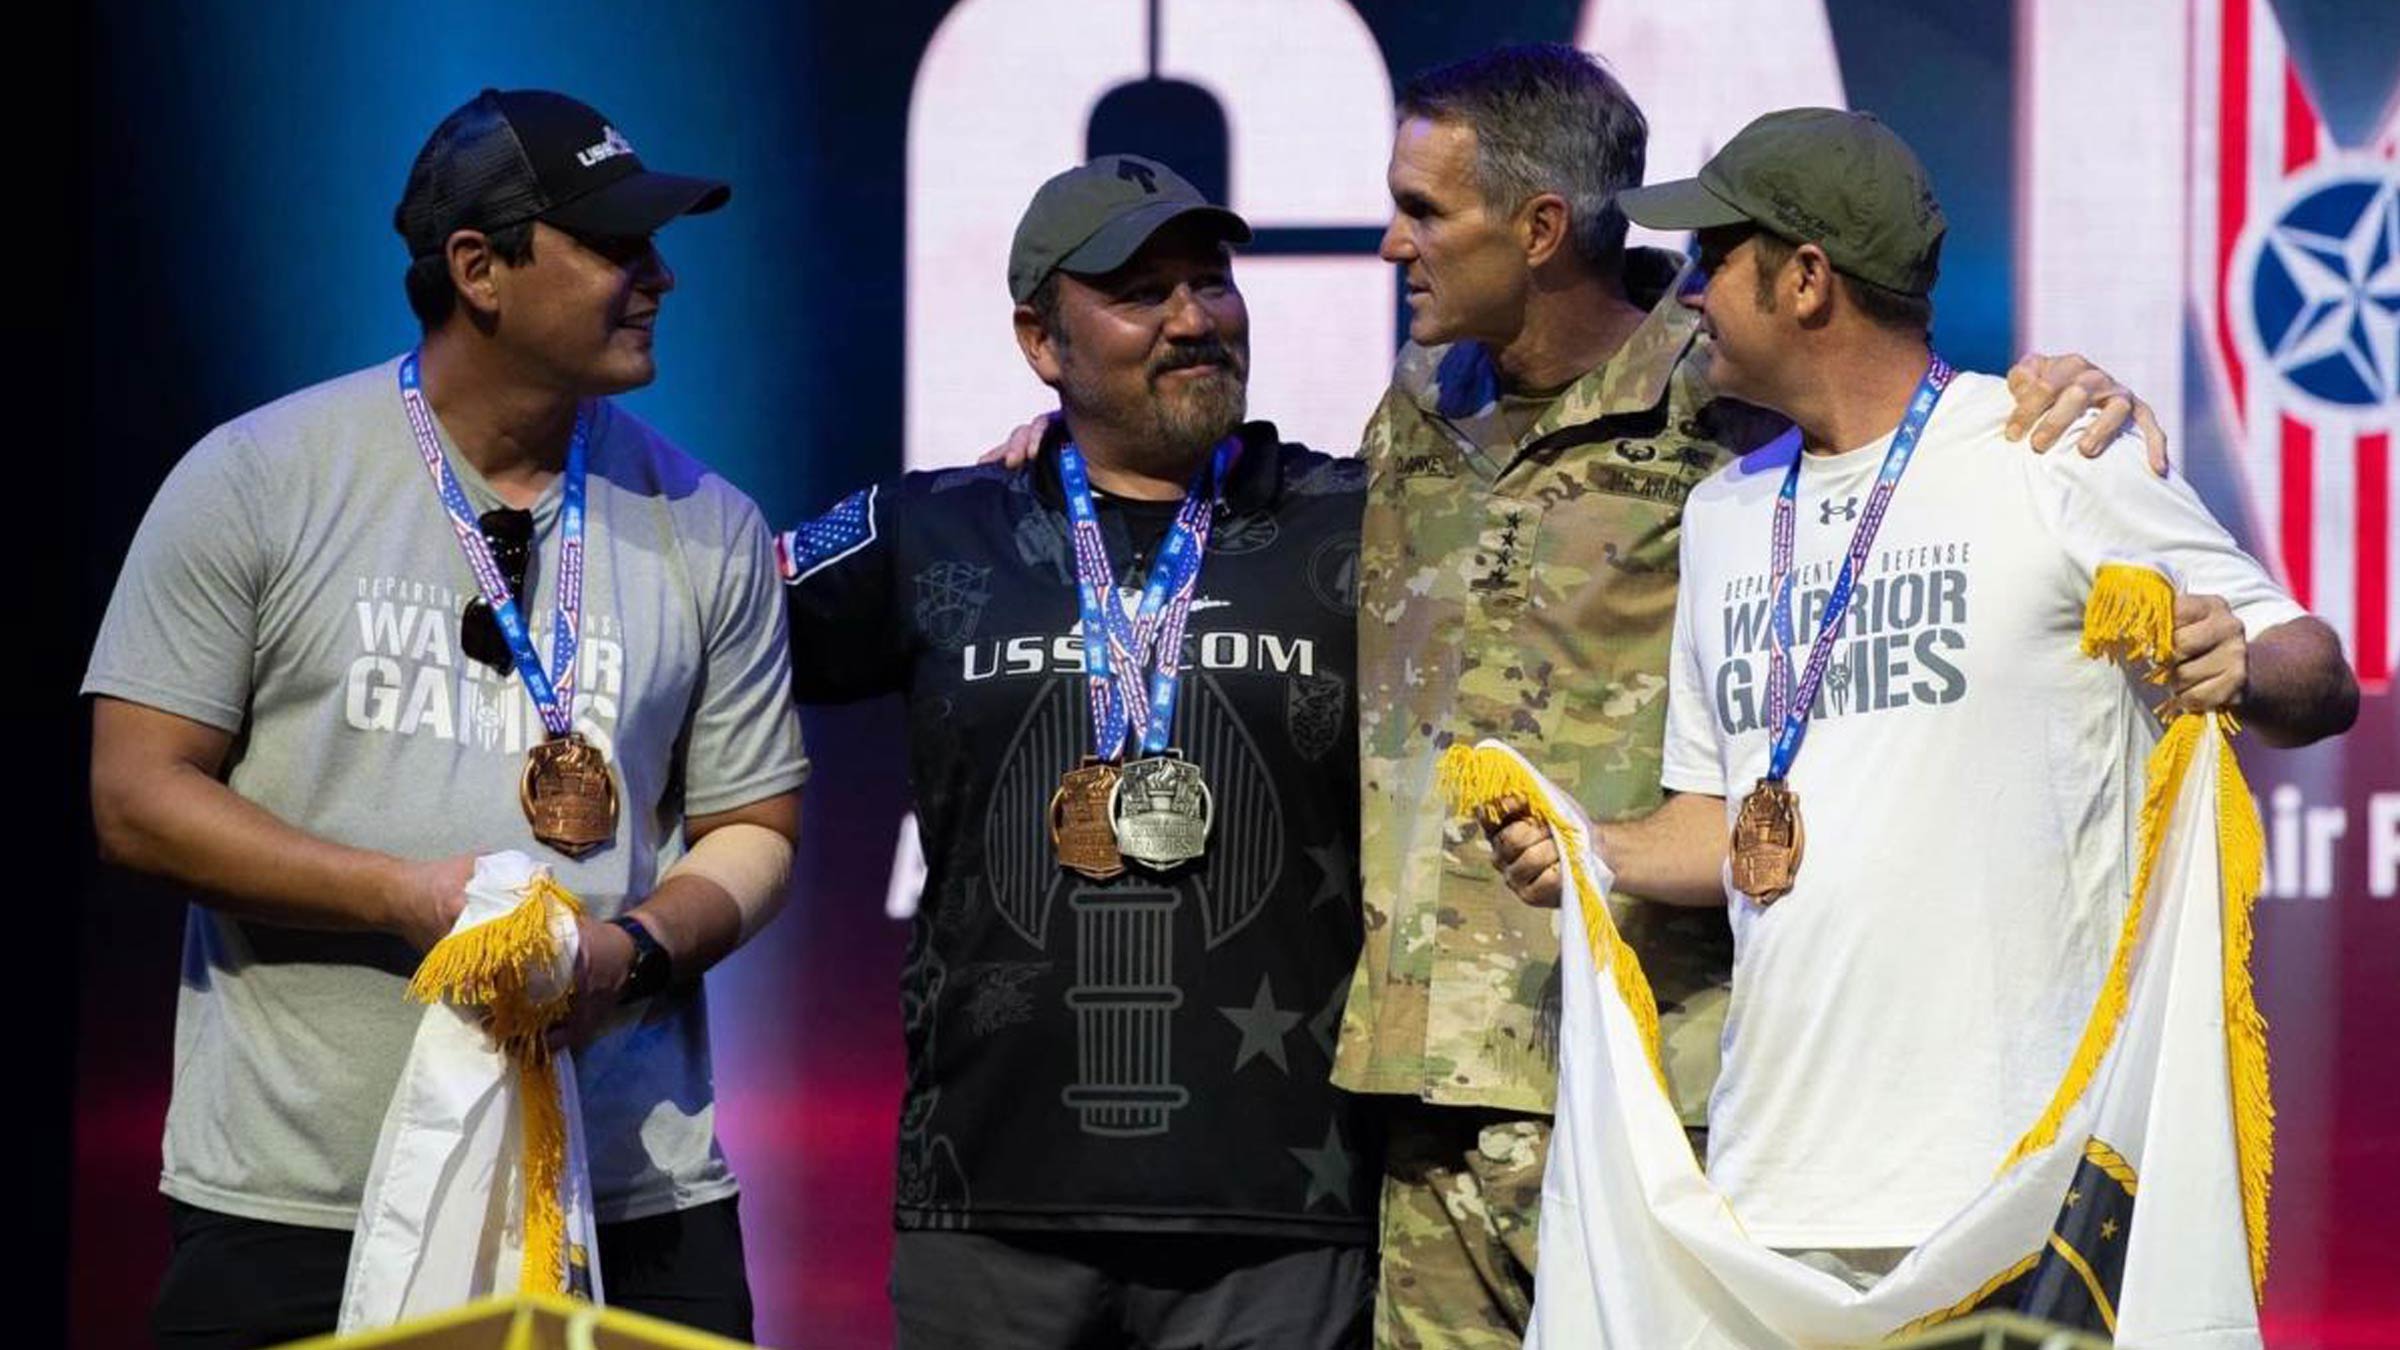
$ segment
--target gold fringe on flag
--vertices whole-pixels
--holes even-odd
[[[2065,1116],[2086,1091],[2115,1040],[2129,997],[2131,968],[2165,828],[2202,735],[2215,735],[2220,741],[2218,845],[2222,900],[2224,1013],[2228,1042],[2229,1082],[2254,1295],[2262,1303],[2268,1249],[2267,1206],[2273,1163],[2273,1121],[2264,1020],[2256,1004],[2250,966],[2253,941],[2252,910],[2262,874],[2263,828],[2231,744],[2230,732],[2239,727],[2229,715],[2210,716],[2176,713],[2148,759],[2137,868],[2129,903],[2106,977],[2071,1064],[2044,1113],[2011,1151],[2001,1172],[2054,1143]],[[2146,662],[2151,682],[2164,682],[2172,663],[2174,592],[2166,577],[2151,569],[2123,564],[2102,565],[2087,605],[2081,649],[2086,656]]]
[[[1618,991],[1635,1020],[1647,1058],[1663,1092],[1669,1091],[1662,1061],[1658,1015],[1654,994],[1634,952],[1623,940],[1607,908],[1606,895],[1595,884],[1583,861],[1590,842],[1573,811],[1560,811],[1522,761],[1505,751],[1457,743],[1447,748],[1437,766],[1437,783],[1455,814],[1476,818],[1498,810],[1499,802],[1510,797],[1524,803],[1528,815],[1554,832],[1580,905],[1596,967],[1610,972]]]
[[[2219,857],[2223,898],[2225,1018],[2236,1146],[2255,1300],[2263,1304],[2269,1244],[2268,1202],[2273,1170],[2274,1124],[2265,1022],[2256,1002],[2251,967],[2254,934],[2252,914],[2263,871],[2263,829],[2253,797],[2228,742],[2221,750],[2219,792]]]
[[[517,1062],[523,1105],[524,1172],[526,1192],[524,1245],[520,1269],[520,1290],[556,1294],[566,1292],[565,1212],[562,1200],[567,1150],[567,1130],[553,1063],[546,1052],[531,1060]]]
[[[554,903],[570,915],[582,913],[579,900],[544,871],[524,888],[522,901],[506,914],[443,939],[426,954],[410,984],[409,996],[425,1003],[444,1001],[483,1010],[487,1030],[518,1072],[523,1103],[525,1241],[519,1289],[557,1295],[565,1291],[565,1217],[562,1197],[567,1151],[567,1128],[546,1034],[567,1012],[573,992],[568,988],[537,1000],[530,991],[531,980],[554,965],[560,950],[551,926]]]
[[[2130,564],[2110,563],[2099,566],[2087,604],[2080,650],[2084,656],[2108,659],[2124,664],[2137,660],[2146,664],[2148,680],[2163,682],[2172,663],[2174,591],[2166,576],[2153,569]]]

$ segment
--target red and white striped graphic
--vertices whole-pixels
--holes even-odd
[[[2367,146],[2341,147],[2332,142],[2287,47],[2269,0],[2197,0],[2191,11],[2190,156],[2191,299],[2216,389],[2219,414],[2247,485],[2252,537],[2301,602],[2340,631],[2363,684],[2373,692],[2387,688],[2400,657],[2400,592],[2394,585],[2394,529],[2400,522],[2400,487],[2393,464],[2400,403],[2333,411],[2286,381],[2251,328],[2248,287],[2264,234],[2292,201],[2326,176],[2363,163],[2377,173],[2400,172],[2400,119],[2385,125]]]

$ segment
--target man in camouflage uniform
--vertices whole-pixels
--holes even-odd
[[[1566,45],[1500,49],[1420,76],[1402,92],[1390,177],[1396,212],[1381,254],[1407,270],[1412,338],[1361,440],[1371,475],[1360,559],[1360,681],[1365,942],[1344,1013],[1334,1081],[1355,1092],[1390,1095],[1376,1330],[1379,1346],[1515,1346],[1531,1305],[1539,1195],[1555,1089],[1559,972],[1553,913],[1519,905],[1492,870],[1481,834],[1450,820],[1432,779],[1440,752],[1454,741],[1502,737],[1601,820],[1643,815],[1658,807],[1681,511],[1689,490],[1721,465],[1783,431],[1783,420],[1711,394],[1694,314],[1673,301],[1680,259],[1651,249],[1627,252],[1614,192],[1640,182],[1647,126],[1621,87],[1595,61]],[[1611,908],[1657,990],[1669,1084],[1688,1128],[1704,1128],[1730,980],[1731,938],[1722,910],[1674,909],[1615,896]],[[2114,385],[2094,370],[2055,402],[2066,419]],[[2021,379],[2020,426],[2049,406],[2056,386]],[[2045,419],[2038,448],[2066,421]]]
[[[1392,1102],[1376,1334],[1381,1345],[1515,1345],[1530,1309],[1540,1184],[1555,1086],[1559,951],[1551,914],[1518,904],[1492,873],[1480,835],[1448,819],[1432,780],[1438,753],[1454,740],[1498,736],[1519,748],[1599,819],[1646,812],[1657,806],[1680,509],[1694,484],[1780,428],[1762,413],[1713,400],[1689,352],[1697,320],[1666,295],[1678,268],[1671,254],[1625,255],[1613,191],[1639,182],[1646,128],[1630,99],[1596,62],[1567,46],[1507,48],[1423,75],[1402,93],[1391,180],[1397,211],[1382,256],[1408,268],[1412,337],[1361,442],[1372,475],[1360,562],[1360,687],[1366,940],[1345,1011],[1335,1081],[1352,1090],[1414,1099]],[[1619,920],[1658,986],[1672,1088],[1689,1124],[1703,1124],[1732,953],[1723,914],[1618,901]]]

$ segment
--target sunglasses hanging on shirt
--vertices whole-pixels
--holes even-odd
[[[533,544],[534,518],[529,510],[500,507],[482,513],[476,522],[494,560],[506,578],[511,593],[522,603]],[[491,605],[479,594],[468,602],[462,615],[459,639],[463,653],[504,676],[513,672],[514,661]]]

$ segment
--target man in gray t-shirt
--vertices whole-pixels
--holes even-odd
[[[587,907],[571,1016],[609,1301],[748,1339],[750,1318],[731,1174],[715,1142],[705,1011],[696,976],[752,933],[781,898],[807,765],[790,700],[784,614],[768,535],[752,502],[605,398],[653,379],[652,324],[673,279],[650,236],[673,217],[722,205],[724,185],[651,172],[596,111],[554,93],[487,91],[443,121],[416,160],[395,220],[411,251],[407,294],[426,331],[419,353],[326,382],[234,420],[200,441],[163,484],[128,554],[83,686],[94,702],[93,799],[102,846],[111,858],[191,885],[163,1173],[177,1240],[155,1317],[164,1344],[261,1344],[332,1329],[370,1155],[419,1017],[403,991],[419,953],[451,928],[476,854],[517,848],[548,864]],[[614,783],[613,816],[582,800],[590,842],[519,809],[526,764],[579,741],[597,751]],[[576,638],[567,702],[528,691],[528,666],[550,669],[561,625]],[[511,641],[478,585],[477,539],[488,585],[508,587],[531,641]],[[562,542],[581,537],[581,586],[563,585]]]

